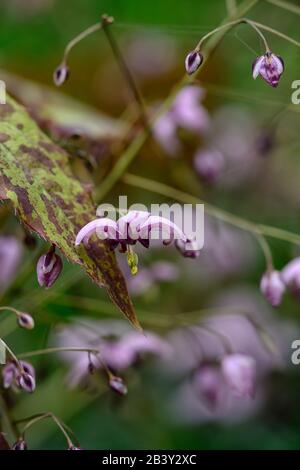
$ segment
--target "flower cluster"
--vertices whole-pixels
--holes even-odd
[[[35,371],[33,367],[30,363],[23,361],[11,361],[4,366],[2,371],[3,383],[4,388],[18,388],[30,393],[34,391],[36,386],[35,377]]]

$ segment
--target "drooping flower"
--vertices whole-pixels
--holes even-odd
[[[116,373],[124,371],[146,357],[150,356],[162,358],[168,358],[172,353],[172,349],[166,341],[153,333],[146,331],[142,333],[136,331],[132,331],[125,321],[93,321],[86,321],[84,325],[73,324],[71,327],[67,327],[56,335],[55,345],[69,347],[90,348],[99,350],[101,357],[101,361],[94,361],[94,372],[103,370],[103,363],[111,370]],[[68,377],[68,381],[71,386],[75,386],[89,379],[89,366],[90,360],[86,353],[81,352],[63,352],[60,354],[63,359],[67,361],[70,366],[70,372]],[[110,385],[121,385],[114,383]]]
[[[37,273],[37,277],[39,285],[43,287],[50,288],[55,282],[59,276],[62,270],[63,266],[62,260],[60,256],[55,253],[55,248],[53,245],[48,252],[40,257],[37,263],[37,268],[36,266]]]
[[[203,61],[203,56],[200,52],[196,51],[191,51],[186,57],[185,62],[185,66],[186,72],[190,75],[192,74],[199,68]]]
[[[69,69],[65,63],[62,63],[56,68],[53,75],[53,79],[56,86],[59,87],[63,85],[67,80],[69,77],[70,73]]]
[[[224,380],[220,368],[217,364],[211,364],[207,363],[201,365],[194,374],[193,379],[193,384],[197,393],[198,393],[200,398],[209,409],[214,410],[221,404],[224,392]]]
[[[283,281],[282,275],[277,271],[273,270],[273,271],[266,272],[263,276],[261,280],[260,287],[261,292],[272,306],[275,307],[279,306],[282,300],[283,295],[285,291],[285,285]]]
[[[33,367],[30,363],[24,361],[20,361],[17,363],[14,361],[8,363],[4,366],[2,371],[3,383],[3,387],[6,388],[15,387],[31,393],[35,390],[36,385],[35,378],[35,371]]]
[[[148,212],[144,211],[130,211],[128,214],[122,217],[116,222],[108,218],[100,218],[90,222],[81,229],[77,235],[75,245],[78,246],[83,242],[87,244],[92,234],[96,233],[99,238],[103,240],[107,240],[111,248],[114,249],[120,244],[120,248],[122,252],[127,252],[127,246],[135,245],[138,242],[148,249],[151,240],[162,240],[165,245],[172,243],[175,240],[181,240],[184,244],[188,241],[186,236],[176,224],[163,217],[152,215]]]
[[[18,315],[17,321],[20,327],[30,330],[34,328],[35,325],[33,317],[27,313],[23,312],[21,312]]]
[[[297,257],[288,263],[284,268],[281,273],[281,277],[285,285],[294,293],[298,295],[300,292],[300,257]]]
[[[222,154],[217,150],[212,150],[209,149],[205,150],[201,150],[197,152],[194,158],[194,165],[197,172],[204,182],[211,184],[215,182],[219,178],[220,174],[224,167],[224,158]]]
[[[248,396],[253,397],[255,392],[256,366],[256,362],[254,358],[250,356],[243,354],[234,353],[226,355],[222,360],[221,365],[222,371],[226,380],[234,393],[239,397]]]
[[[186,258],[192,258],[194,259],[199,257],[200,255],[201,250],[200,250],[197,242],[194,238],[193,240],[189,239],[185,241],[179,239],[175,241],[175,245],[178,251]]]
[[[273,87],[277,87],[282,74],[284,71],[284,63],[282,58],[276,55],[271,52],[266,52],[263,56],[257,57],[253,64],[252,68],[253,74],[253,78],[256,79],[260,75],[267,83]]]
[[[15,442],[12,447],[12,450],[16,450],[19,451],[24,450],[28,450],[27,444],[25,440],[23,438],[19,438],[18,441]]]
[[[116,376],[112,376],[109,380],[109,385],[111,389],[117,393],[122,396],[126,395],[128,392],[127,386],[126,385],[121,377]]]

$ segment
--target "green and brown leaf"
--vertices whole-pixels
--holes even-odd
[[[93,241],[88,249],[82,246],[77,250],[74,245],[76,235],[80,228],[95,217],[95,208],[90,194],[74,176],[69,165],[68,156],[61,148],[53,143],[38,127],[28,114],[24,108],[8,97],[7,104],[0,106],[0,198],[12,201],[21,222],[49,242],[58,247],[68,260],[81,265],[96,283],[106,288],[110,297],[117,306],[135,327],[140,327],[129,296],[124,278],[119,268],[113,252],[109,249],[105,243],[98,240]]]

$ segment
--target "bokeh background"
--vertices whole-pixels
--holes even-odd
[[[144,327],[164,336],[180,325],[185,312],[193,312],[193,322],[205,316],[203,309],[248,304],[258,317],[267,315],[266,327],[288,332],[282,368],[272,369],[265,380],[263,404],[242,419],[216,419],[212,416],[196,419],[187,419],[180,400],[173,402],[180,379],[157,361],[147,361],[126,375],[129,393],[125,399],[114,396],[103,385],[70,389],[65,382],[67,367],[57,356],[46,356],[32,361],[37,367],[39,384],[34,395],[13,397],[14,416],[22,416],[50,410],[56,413],[74,430],[84,449],[295,449],[300,448],[300,369],[290,362],[290,342],[299,337],[299,302],[288,295],[277,310],[270,308],[259,293],[259,282],[265,267],[261,250],[252,236],[209,220],[204,252],[198,260],[184,260],[171,250],[155,249],[141,255],[140,262],[145,267],[163,259],[177,268],[176,280],[152,283],[140,292],[133,285],[132,292],[138,315]],[[262,53],[261,43],[250,28],[241,26],[228,33],[196,82],[206,93],[203,104],[213,123],[209,139],[221,151],[227,144],[226,135],[234,147],[242,146],[242,150],[215,184],[208,184],[197,174],[193,160],[197,146],[205,146],[203,136],[178,135],[185,142],[178,155],[169,155],[162,147],[158,153],[144,147],[130,170],[134,173],[161,181],[195,195],[246,219],[299,233],[300,173],[299,107],[291,103],[291,83],[299,78],[299,48],[275,36],[266,34],[275,52],[284,58],[286,70],[277,89],[270,88],[260,79],[252,80],[251,65],[254,58]],[[8,73],[54,89],[52,74],[68,41],[107,12],[115,17],[113,31],[150,110],[164,100],[184,73],[184,58],[203,35],[218,25],[226,16],[226,1],[169,0],[145,2],[135,0],[0,0],[0,60],[3,77]],[[72,318],[119,319],[120,315],[101,290],[90,282],[80,269],[65,262],[63,274],[52,289],[43,294],[37,285],[33,259],[42,242],[36,239],[37,247],[24,247],[16,278],[4,291],[2,301],[34,313],[38,326],[29,334],[15,330],[13,319],[4,316],[0,324],[1,331],[16,353],[42,348],[51,343],[57,327]],[[107,121],[119,131],[120,122],[133,119],[131,97],[104,36],[100,31],[79,45],[70,57],[71,75],[62,92],[91,107],[115,121]],[[299,16],[265,1],[259,0],[246,16],[284,32],[299,41]],[[63,439],[51,423],[43,423],[29,433],[30,448],[54,449],[64,447]],[[105,202],[116,202],[118,194],[128,194],[131,202],[162,202],[165,198],[118,183]],[[269,239],[277,270],[299,254],[299,248],[283,241]],[[22,238],[22,231],[13,215],[7,217],[7,207],[2,206],[2,234]],[[272,142],[260,152],[255,147],[261,135]],[[110,168],[103,147],[103,169]],[[1,277],[5,283],[6,274],[2,269]]]

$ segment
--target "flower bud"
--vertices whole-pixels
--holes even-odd
[[[228,384],[232,389],[236,396],[240,397],[249,396],[253,398],[255,390],[256,368],[256,363],[253,357],[242,354],[235,353],[227,355],[223,358],[221,363],[221,367],[224,377]]]
[[[121,377],[113,376],[109,379],[109,384],[110,388],[119,394],[123,396],[127,394],[128,390],[126,385]]]
[[[27,450],[28,448],[27,449],[27,444],[25,440],[23,438],[19,438],[18,441],[13,444],[12,449],[13,450]]]
[[[262,278],[260,285],[260,289],[262,293],[268,301],[273,307],[279,306],[282,300],[283,295],[285,291],[285,286],[281,276],[278,271],[271,271],[265,273]]]
[[[54,72],[53,77],[55,85],[59,87],[60,86],[62,86],[67,80],[70,74],[69,69],[65,63],[63,63],[59,65]]]
[[[205,183],[212,184],[216,182],[224,168],[224,157],[219,151],[215,150],[208,149],[206,150],[201,150],[197,152],[194,158],[194,165],[195,169],[201,178]]]
[[[34,328],[35,324],[34,325],[34,320],[31,315],[27,314],[29,313],[21,312],[18,316],[17,322],[20,327],[30,330]]]
[[[40,257],[37,263],[37,277],[39,285],[44,287],[49,288],[53,285],[59,276],[62,270],[63,264],[60,256],[55,253],[55,248],[51,248],[48,252]]]
[[[83,450],[79,447],[77,447],[73,445],[70,445],[68,448],[68,450],[70,450],[74,451],[75,449],[75,451],[79,450]]]
[[[24,372],[22,373],[21,373],[18,379],[19,386],[25,391],[29,393],[33,393],[36,387],[35,378],[31,375],[28,373]]]
[[[221,403],[223,395],[224,387],[224,380],[221,373],[220,369],[217,365],[211,364],[203,364],[195,373],[193,377],[193,383],[195,390],[201,399],[208,408],[212,410],[216,410]]]
[[[257,57],[252,66],[253,76],[255,80],[259,74],[267,83],[273,87],[277,87],[282,74],[284,71],[284,63],[282,58],[270,52],[268,52],[262,56]]]
[[[297,257],[286,265],[285,267],[282,271],[281,276],[284,283],[293,293],[299,295],[300,293],[300,257]]]
[[[192,74],[199,68],[203,61],[203,55],[199,52],[195,51],[191,51],[186,57],[185,62],[185,66],[186,72],[190,75]]]

